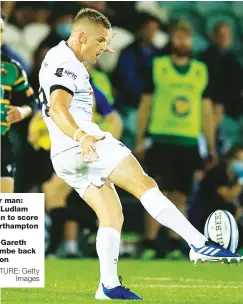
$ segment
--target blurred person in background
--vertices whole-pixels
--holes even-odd
[[[135,2],[133,1],[79,1],[82,7],[86,8],[84,7],[95,9],[103,14],[109,18],[109,19],[113,25],[113,26],[117,26],[125,29],[132,32],[135,32],[137,28],[138,22],[137,13],[135,9]],[[126,18],[124,18],[124,12],[126,12]]]
[[[211,213],[219,209],[229,211],[234,216],[236,220],[239,220],[243,214],[243,209],[239,202],[239,198],[242,193],[243,187],[243,143],[236,145],[230,148],[223,160],[219,162],[218,165],[206,172],[205,176],[201,182],[197,192],[191,200],[188,212],[188,216],[190,221],[199,231],[203,233],[205,224],[208,217]],[[241,237],[243,231],[240,234]],[[242,242],[240,246],[243,246]]]
[[[14,9],[13,9],[9,19],[9,23],[19,29],[25,28],[24,27],[28,24],[29,24],[33,22],[35,17],[33,13],[34,11],[32,5],[32,3],[28,1],[15,1],[15,5]]]
[[[110,79],[110,78],[107,73],[101,70],[98,64],[94,65],[90,66],[92,65],[86,63],[86,68],[87,68],[90,75],[90,80],[92,84],[93,87],[93,85],[97,88],[104,94],[109,104],[113,105],[114,106],[116,102],[115,97],[114,99],[112,85]]]
[[[33,88],[38,90],[39,86],[38,75],[41,63],[43,60],[47,52],[53,47],[63,40],[67,40],[70,35],[71,31],[72,20],[74,19],[75,13],[77,10],[77,4],[73,3],[71,4],[55,2],[52,11],[50,18],[51,30],[49,34],[39,45],[36,49],[33,55],[33,63],[34,61],[33,69],[30,76],[30,83],[32,84]]]
[[[34,12],[34,23],[41,24],[48,24],[52,14],[52,3],[48,1],[33,1],[31,2]]]
[[[212,42],[208,49],[201,54],[199,58],[206,63],[212,83],[212,87],[211,91],[213,95],[213,99],[218,102],[219,105],[217,111],[222,111],[222,116],[225,111],[224,121],[222,125],[222,129],[225,134],[228,144],[232,146],[236,142],[243,141],[243,70],[235,54],[231,51],[232,43],[232,29],[226,22],[219,22],[214,27],[212,35]]]
[[[15,60],[20,63],[24,70],[27,71],[29,70],[29,67],[25,60],[14,50],[10,47],[6,41],[3,41],[1,45],[1,51],[11,58]],[[15,8],[16,1],[4,1],[2,4],[2,9],[1,16],[4,21],[6,28],[6,25],[8,21],[9,16],[11,16]]]
[[[148,76],[138,111],[137,138],[135,153],[139,159],[143,159],[145,155],[145,140],[147,128],[153,142],[151,147],[146,153],[145,162],[148,169],[148,173],[155,178],[161,190],[169,199],[173,201],[180,211],[185,214],[186,203],[191,190],[194,171],[202,166],[198,148],[198,138],[203,129],[207,141],[207,145],[212,165],[217,161],[217,156],[215,144],[215,124],[213,120],[213,111],[208,84],[208,72],[205,64],[191,58],[192,44],[192,27],[187,21],[178,21],[172,26],[171,33],[172,53],[168,56],[158,56],[154,58],[152,68]],[[145,213],[145,236],[143,258],[156,257],[155,242],[158,234],[159,226],[150,215]],[[173,232],[169,231],[171,258],[178,258],[182,256],[180,250],[180,237]]]
[[[1,51],[1,192],[5,193],[8,192],[14,192],[14,171],[15,163],[17,168],[15,178],[20,179],[23,174],[23,168],[21,165],[23,154],[19,153],[21,144],[22,134],[21,122],[31,115],[35,105],[35,98],[33,90],[29,85],[27,77],[25,72],[20,64],[14,60],[8,57],[5,53]],[[1,16],[0,20],[1,34],[1,45],[3,41],[4,27],[4,22]],[[17,188],[15,184],[15,190]]]
[[[146,13],[141,13],[139,16],[140,24],[136,40],[122,51],[119,57],[117,65],[112,76],[113,84],[117,92],[118,101],[124,116],[125,127],[127,135],[124,139],[125,144],[134,149],[136,126],[135,127],[137,108],[145,86],[144,79],[146,75],[151,68],[153,58],[157,55],[159,51],[153,44],[153,39],[160,27],[160,21],[154,17]],[[130,141],[126,143],[126,137]]]
[[[26,42],[24,34],[25,27],[31,23],[35,22],[35,10],[32,4],[32,2],[28,1],[16,1],[14,8],[12,7],[11,13],[8,17],[8,23],[6,29],[6,45],[16,52],[22,59],[21,63],[28,75],[31,69],[31,53]]]
[[[16,1],[2,1],[1,6],[1,14],[5,16],[10,16],[12,13],[15,7],[16,3]]]

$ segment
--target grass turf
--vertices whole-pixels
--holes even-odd
[[[169,303],[178,304],[243,304],[243,265],[238,266],[234,265],[208,264],[204,265],[200,264],[196,267],[188,261],[164,261],[166,260],[148,262],[133,260],[121,260],[119,264],[119,272],[123,277],[123,284],[144,297],[146,303],[158,303],[165,304]],[[37,304],[41,303],[46,304],[81,304],[98,303],[94,299],[94,295],[97,287],[98,279],[98,264],[97,260],[48,260],[46,263],[46,283],[44,289],[2,289],[2,304]],[[131,303],[131,301],[117,301],[114,303]],[[101,303],[109,303],[111,301],[102,301]]]

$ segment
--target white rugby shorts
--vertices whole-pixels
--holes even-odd
[[[83,199],[83,197],[85,192],[89,185],[92,184],[98,187],[102,186],[106,182],[109,175],[127,156],[131,154],[131,150],[126,147],[126,146],[116,139],[109,133],[105,132],[106,137],[102,140],[96,142],[96,151],[99,157],[97,160],[94,160],[90,163],[84,162],[81,155],[81,151],[79,146],[60,153],[54,156],[52,159],[53,166],[57,176],[64,180],[68,184],[76,190]]]

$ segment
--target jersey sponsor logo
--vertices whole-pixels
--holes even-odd
[[[191,111],[191,107],[190,102],[186,97],[182,96],[178,96],[175,100],[172,101],[172,110],[174,114],[178,117],[183,118],[187,117],[190,113]]]
[[[58,77],[62,77],[63,76],[63,72],[64,68],[57,68],[57,69],[54,75],[56,75]]]
[[[76,80],[77,76],[74,72],[71,71],[66,69],[64,71],[64,68],[57,68],[56,72],[55,73],[56,76],[59,77],[66,76],[70,77],[75,80]]]
[[[77,77],[77,75],[76,74],[69,70],[65,70],[64,74],[74,79],[75,81]]]

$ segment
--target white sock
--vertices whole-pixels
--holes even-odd
[[[198,248],[204,246],[205,242],[207,241],[206,237],[202,234],[193,226],[191,224],[176,207],[172,202],[161,193],[157,187],[149,190],[145,192],[141,198],[141,202],[142,204],[149,214],[161,224],[171,229],[181,236],[188,244],[189,246],[193,245]]]
[[[78,244],[77,240],[66,240],[65,243],[65,250],[67,254],[76,254],[78,251]]]
[[[96,243],[96,248],[99,259],[100,265],[100,282],[103,283],[106,288],[113,288],[120,285],[117,273],[117,267],[119,254],[120,238],[120,233],[113,228],[109,227],[100,227],[97,234]]]

